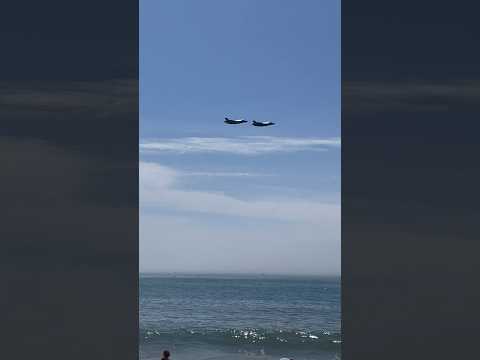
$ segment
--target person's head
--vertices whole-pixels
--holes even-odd
[[[170,353],[168,350],[164,350],[166,351],[163,351],[163,359],[169,359]]]

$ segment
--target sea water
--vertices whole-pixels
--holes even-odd
[[[140,278],[140,360],[160,359],[163,349],[169,349],[172,360],[233,359],[269,360],[284,357],[295,359],[341,359],[340,282],[338,278],[262,276],[204,275],[182,275],[142,274]]]

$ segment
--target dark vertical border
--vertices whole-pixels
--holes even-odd
[[[138,1],[52,1],[9,2],[1,7],[0,36],[2,47],[0,75],[0,120],[1,194],[2,214],[0,260],[2,294],[0,298],[2,338],[0,352],[2,359],[135,359],[138,355],[138,75]]]
[[[474,3],[445,3],[430,1],[364,1],[342,0],[342,199],[343,359],[452,359],[478,357],[477,342],[480,328],[478,306],[480,297],[478,249],[479,120],[480,88],[480,56],[478,42],[478,10]]]

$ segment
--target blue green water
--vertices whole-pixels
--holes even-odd
[[[341,353],[340,280],[312,277],[286,277],[260,276],[140,275],[140,356],[141,360],[160,359],[162,350],[169,349],[172,360],[235,359],[267,360],[288,357],[296,360],[307,359],[339,359]]]

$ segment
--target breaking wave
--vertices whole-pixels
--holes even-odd
[[[185,344],[197,344],[201,343],[209,345],[228,346],[252,346],[259,345],[265,347],[273,347],[277,348],[281,347],[326,350],[340,350],[341,344],[341,337],[339,333],[332,333],[328,331],[316,331],[312,332],[297,330],[291,330],[287,331],[267,329],[255,329],[251,328],[241,329],[184,329],[165,331],[157,329],[149,329],[141,328],[140,333],[141,343],[146,344],[164,343]]]

